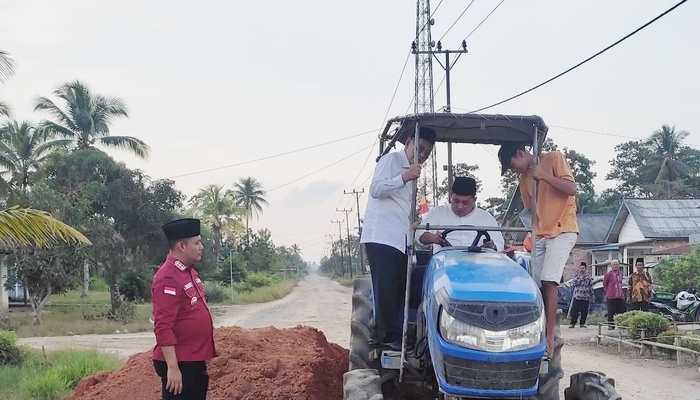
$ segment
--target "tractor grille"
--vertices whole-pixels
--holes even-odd
[[[503,363],[490,363],[445,357],[444,362],[446,380],[449,384],[473,389],[512,390],[522,390],[531,388],[537,384],[541,359]]]
[[[449,302],[446,308],[448,313],[457,319],[470,325],[484,329],[495,331],[499,331],[506,330],[526,325],[535,321],[540,317],[540,310],[538,304],[528,303],[507,303],[485,302]]]

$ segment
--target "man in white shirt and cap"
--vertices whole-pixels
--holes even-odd
[[[406,250],[409,232],[413,192],[411,182],[420,176],[421,164],[425,162],[431,153],[435,140],[435,133],[431,128],[422,127],[419,131],[419,139],[417,144],[412,136],[407,139],[404,150],[385,154],[377,163],[370,188],[362,232],[361,241],[365,246],[367,256],[370,267],[373,290],[375,311],[375,329],[373,342],[384,345],[395,350],[401,350],[403,327],[403,308],[407,266]],[[414,153],[417,145],[418,163],[414,163]]]
[[[440,225],[470,225],[475,226],[498,227],[499,225],[495,218],[488,212],[476,206],[476,199],[477,185],[475,179],[468,177],[456,177],[451,188],[449,196],[449,204],[439,206],[432,209],[423,220],[423,224]],[[432,244],[435,252],[448,243],[454,246],[470,246],[476,237],[477,231],[455,231],[448,234],[446,240],[442,238],[441,232],[427,231],[419,235],[419,241],[426,245]],[[479,245],[494,248],[498,251],[504,251],[504,239],[500,231],[489,231],[492,242],[486,242],[484,237]]]

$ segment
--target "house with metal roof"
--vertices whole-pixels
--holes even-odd
[[[577,221],[579,229],[579,234],[577,242],[567,262],[564,273],[564,281],[570,278],[575,271],[576,266],[585,261],[589,266],[595,263],[591,249],[607,244],[606,239],[612,223],[616,216],[614,213],[583,213],[577,215]],[[515,225],[530,228],[532,223],[532,214],[530,210],[523,210],[519,215]],[[522,238],[516,238],[516,241],[522,241]]]
[[[700,199],[659,200],[651,199],[623,199],[619,209],[608,229],[605,238],[607,244],[591,248],[593,264],[616,258],[627,265],[626,273],[630,273],[636,261],[640,259],[644,261],[646,265],[653,265],[664,259],[681,256],[689,251],[689,238],[700,233]]]

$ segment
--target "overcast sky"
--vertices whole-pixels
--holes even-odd
[[[10,52],[18,64],[16,75],[0,88],[0,98],[13,107],[15,119],[39,120],[45,116],[31,111],[36,96],[49,94],[57,85],[76,78],[88,84],[95,92],[123,98],[129,107],[130,118],[114,121],[112,134],[137,136],[152,146],[151,158],[142,161],[112,149],[108,153],[156,179],[236,163],[379,128],[415,33],[415,2],[394,0],[372,1],[130,1],[0,1],[0,48]],[[541,115],[550,126],[550,135],[559,146],[572,148],[595,160],[597,190],[615,185],[604,180],[615,145],[628,139],[567,130],[563,126],[642,138],[665,123],[691,132],[689,143],[699,146],[700,54],[698,50],[700,2],[688,2],[662,20],[593,62],[543,88],[489,112]],[[507,0],[468,41],[469,52],[453,71],[452,105],[469,109],[489,104],[541,81],[588,56],[660,13],[677,1],[607,1]],[[268,190],[295,181],[267,194],[270,205],[253,227],[269,227],[277,244],[300,244],[307,259],[318,260],[327,249],[327,233],[338,234],[330,220],[338,217],[335,207],[355,207],[353,198],[342,194],[357,176],[357,188],[370,177],[374,157],[361,169],[376,135],[369,133],[351,140],[271,160],[176,179],[177,187],[189,195],[208,184],[230,185],[241,177],[255,176]],[[462,145],[455,153],[456,161],[479,164],[483,198],[500,193],[495,147]],[[443,40],[444,47],[455,47],[496,4],[499,0],[477,0]],[[434,37],[440,37],[469,1],[445,0],[435,14]],[[405,113],[412,97],[414,73],[411,59],[389,115]],[[346,159],[318,173],[296,180],[341,158]],[[444,91],[436,93],[436,107],[444,105]],[[435,67],[436,87],[443,74]]]

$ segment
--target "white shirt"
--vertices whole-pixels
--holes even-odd
[[[401,174],[410,167],[409,161],[404,151],[397,151],[384,155],[376,165],[369,193],[362,230],[361,243],[377,243],[394,247],[405,254],[410,223],[412,187],[411,183],[404,183]]]
[[[450,204],[446,204],[433,208],[423,219],[422,224],[441,225],[468,225],[492,227],[498,227],[499,225],[495,218],[488,212],[475,206],[472,212],[462,217],[457,216],[452,210]],[[476,237],[477,231],[455,231],[447,234],[447,240],[454,246],[470,246]],[[489,235],[499,251],[504,250],[504,239],[500,231],[488,231]],[[418,238],[426,231],[418,231],[415,236]],[[433,249],[436,251],[440,249],[440,245],[434,245]],[[485,240],[482,236],[481,243]],[[430,232],[437,232],[431,230]]]

